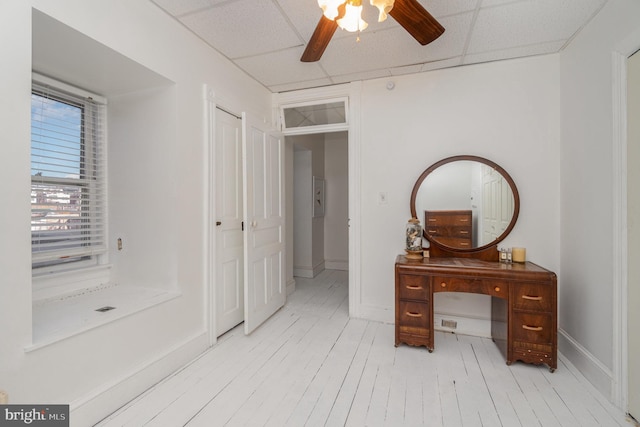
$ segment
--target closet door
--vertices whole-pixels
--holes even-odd
[[[244,320],[244,297],[243,234],[242,227],[243,213],[242,158],[241,121],[234,116],[219,109],[215,109],[216,120],[216,154],[215,158],[216,188],[216,222],[215,226],[216,234],[216,337],[221,335]]]
[[[245,334],[250,333],[284,305],[286,294],[285,263],[285,207],[284,184],[284,136],[274,131],[269,131],[265,124],[243,113],[243,140],[244,198],[244,219],[245,223],[244,242],[245,267],[244,282]]]

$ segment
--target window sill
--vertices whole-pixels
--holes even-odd
[[[32,351],[109,323],[178,297],[180,293],[153,288],[126,286],[115,284],[105,284],[93,288],[89,288],[64,295],[33,301],[33,328],[32,345],[25,347],[26,352]],[[105,307],[114,307],[114,309],[102,312],[96,310]]]

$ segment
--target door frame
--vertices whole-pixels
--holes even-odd
[[[361,205],[359,196],[361,192],[360,172],[361,156],[360,131],[360,98],[362,83],[358,81],[345,84],[274,94],[273,101],[274,121],[283,132],[285,137],[293,135],[328,133],[334,131],[347,131],[348,157],[348,182],[349,198],[348,202],[349,232],[349,287],[348,294],[349,318],[360,318],[365,317],[363,313],[364,308],[359,297],[361,293],[361,250],[359,242],[361,241]],[[335,101],[336,98],[345,98],[347,102],[347,123],[343,125],[331,125],[325,129],[317,126],[307,130],[299,128],[293,131],[285,131],[280,119],[280,109],[284,106],[302,103],[321,103],[325,101]],[[369,318],[376,317],[369,314]]]
[[[612,402],[628,414],[628,376],[629,372],[628,347],[628,287],[627,208],[627,146],[628,142],[627,127],[627,59],[640,49],[640,32],[636,32],[631,37],[620,43],[612,53],[612,75],[613,101],[612,105],[613,145],[613,276],[613,311],[614,315],[613,328],[613,367]]]
[[[216,154],[216,134],[215,117],[216,107],[215,92],[207,84],[203,85],[204,99],[204,156],[206,179],[203,191],[203,222],[204,240],[203,279],[206,323],[209,347],[217,344],[217,327],[216,310],[217,298],[214,284],[217,272],[215,261],[217,257],[217,240],[215,226],[211,225],[211,218],[215,216],[217,207],[215,194],[216,188],[215,170]]]

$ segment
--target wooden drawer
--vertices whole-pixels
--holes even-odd
[[[513,284],[513,308],[519,310],[542,311],[549,311],[553,310],[553,301],[552,296],[554,292],[553,287],[547,284],[525,283]]]
[[[424,275],[420,276],[416,275],[400,275],[400,282],[398,285],[398,297],[401,299],[409,299],[423,301],[428,301],[430,292],[429,285],[429,277]]]
[[[545,314],[534,314],[530,313],[514,312],[512,316],[512,334],[515,341],[537,344],[547,345],[553,342],[553,333],[554,335],[552,316]]]
[[[445,225],[452,225],[471,226],[471,220],[472,216],[471,211],[427,211],[425,214],[425,228],[433,225],[438,226]]]
[[[460,292],[479,293],[507,299],[508,297],[508,283],[504,281],[481,279],[465,278],[441,276],[434,276],[433,281],[434,292]]]
[[[397,313],[397,327],[400,333],[416,335],[421,335],[428,336],[429,334],[431,320],[429,304],[410,301],[399,301],[399,313]]]
[[[437,237],[437,242],[446,246],[456,248],[471,248],[471,239],[464,239],[452,237]]]
[[[425,229],[428,235],[435,237],[453,237],[465,239],[471,239],[471,226],[430,226]]]

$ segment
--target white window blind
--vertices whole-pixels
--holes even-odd
[[[106,251],[106,239],[105,120],[105,104],[89,97],[63,89],[34,81],[32,88],[31,115],[31,211],[32,267],[36,268],[81,261],[96,260],[95,256]]]

